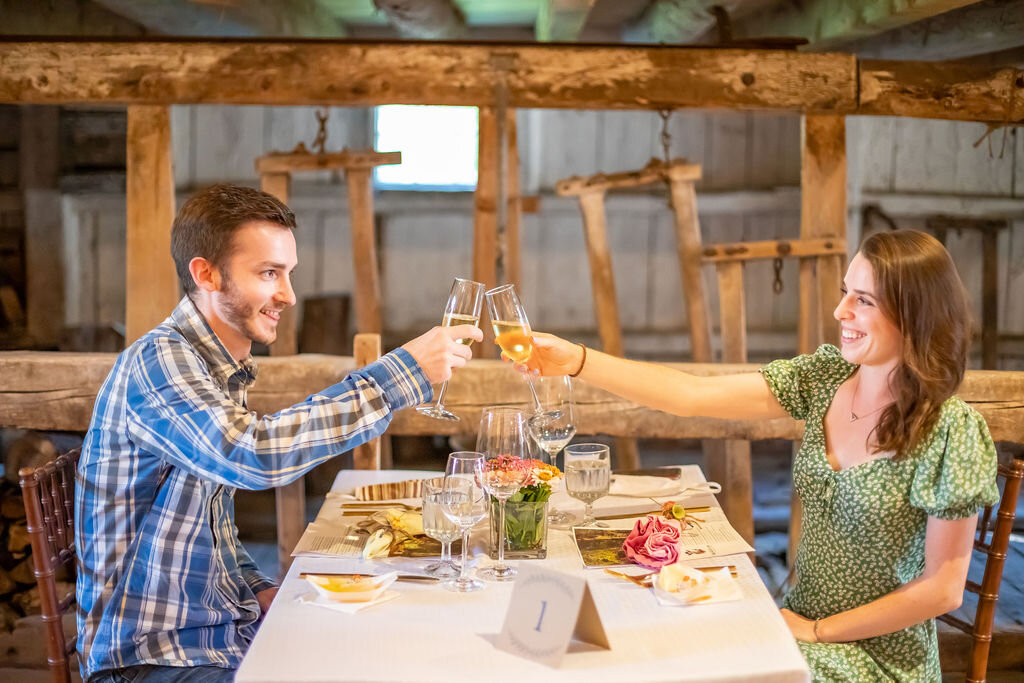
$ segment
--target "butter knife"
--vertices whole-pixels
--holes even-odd
[[[625,513],[614,515],[598,516],[594,519],[601,520],[612,520],[634,518],[638,518],[650,514],[660,514],[662,511],[661,507],[656,509],[647,511]],[[710,507],[706,506],[698,507],[686,508],[686,513],[703,513],[710,512]]]

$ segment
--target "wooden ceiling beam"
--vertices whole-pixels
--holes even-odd
[[[887,59],[943,60],[959,59],[1021,48],[1024,44],[1024,3],[998,0],[986,0],[969,6],[907,25],[895,30],[846,44],[844,50],[866,58]]]
[[[654,109],[686,107],[812,111],[851,111],[856,103],[856,63],[852,55],[803,55],[787,51],[705,50],[619,46],[520,45],[485,43],[391,43],[252,41],[159,41],[60,42],[56,41],[0,42],[0,102],[62,104],[70,102],[164,104],[175,103],[364,106],[387,104],[423,104],[481,106],[495,104],[495,83],[505,80],[508,106],[513,108]]]
[[[541,42],[575,42],[579,39],[588,16],[596,0],[542,0],[536,22],[536,39]]]
[[[816,51],[827,50],[850,41],[874,35],[978,2],[978,0],[806,0],[798,5],[790,2],[781,3],[736,23],[737,35],[752,38],[768,36],[804,37],[810,42],[806,49]]]
[[[338,38],[346,36],[344,28],[327,8],[318,0],[248,0],[244,2],[202,2],[186,0],[93,0],[98,4],[157,33],[170,36],[195,37],[278,37],[301,38]]]
[[[36,0],[2,0],[2,20],[0,24],[0,35],[67,36],[141,36],[152,33],[141,25],[94,3],[77,0],[50,0],[43,2]]]
[[[163,41],[36,41],[0,42],[0,102],[32,104],[236,104],[369,106],[382,104],[493,105],[496,82],[505,81],[509,108],[619,109],[718,108],[847,114],[891,115],[1004,123],[1024,121],[1024,103],[1015,69],[931,62],[858,63],[853,55],[795,53],[791,51],[699,49],[640,46],[576,46],[487,44],[242,41]]]
[[[465,17],[460,8],[450,0],[373,0],[374,6],[386,15],[390,24],[395,28],[399,35],[405,38],[436,40],[456,39],[464,36],[466,31]]]
[[[716,21],[712,10],[712,6],[721,6],[731,17],[734,13],[742,11],[743,0],[654,0],[637,20],[623,31],[623,40],[634,43],[686,44],[695,42],[715,27]]]

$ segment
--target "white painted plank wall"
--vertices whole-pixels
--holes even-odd
[[[595,324],[578,204],[549,194],[555,182],[565,176],[638,169],[653,156],[661,156],[661,119],[653,112],[546,111],[520,112],[520,138],[524,192],[544,194],[540,214],[523,216],[523,295],[534,325],[541,329],[594,330]],[[799,201],[789,194],[777,202],[736,196],[725,203],[708,192],[799,186],[799,119],[769,114],[686,111],[670,117],[671,155],[703,164],[705,178],[699,183],[702,231],[706,243],[799,236]],[[1002,159],[989,157],[986,143],[972,147],[983,131],[979,124],[878,118],[851,117],[848,126],[851,166],[851,200],[862,191],[1010,197],[1024,195],[1024,134],[1008,138]],[[391,194],[377,199],[384,315],[389,329],[411,330],[434,325],[452,276],[471,270],[472,201],[466,196]],[[172,107],[175,178],[184,198],[191,189],[217,181],[257,183],[252,159],[272,149],[290,149],[299,139],[311,144],[317,130],[313,107]],[[677,334],[686,327],[671,218],[661,187],[649,194],[611,194],[607,201],[608,225],[621,317],[626,330]],[[68,324],[109,323],[123,318],[124,198],[70,197],[68,215]],[[300,261],[295,284],[299,296],[352,290],[352,267],[344,186],[326,173],[301,175],[292,204],[301,222],[297,237]],[[797,271],[789,262],[783,270],[784,294],[772,294],[772,264],[759,263],[746,266],[749,330],[792,332],[797,318]],[[1004,285],[1000,324],[1003,332],[1024,334],[1024,307],[1015,304],[1024,294],[1024,222],[1018,221],[1001,243],[1000,283]],[[370,143],[371,113],[366,109],[330,109],[328,148],[365,147]],[[979,246],[968,236],[950,239],[950,247],[976,300],[980,291]],[[717,326],[717,293],[712,268],[706,270],[711,309]],[[921,226],[920,218],[896,216],[903,226]],[[998,158],[1002,133],[996,132],[991,142]]]

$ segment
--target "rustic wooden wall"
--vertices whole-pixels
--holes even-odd
[[[541,212],[523,216],[524,299],[536,328],[591,333],[595,326],[577,202],[552,196],[554,182],[569,175],[640,168],[652,156],[661,156],[659,116],[650,112],[531,110],[518,113],[523,193],[542,195]],[[993,158],[986,143],[972,147],[985,128],[980,124],[851,116],[848,127],[852,244],[857,242],[860,203],[874,202],[894,211],[901,226],[921,226],[921,213],[950,207],[974,212],[1015,206],[1019,219],[1024,217],[1024,135],[1009,136],[1001,160],[1002,131],[993,134]],[[699,201],[705,243],[799,236],[799,118],[790,115],[689,111],[671,117],[672,153],[704,165]],[[451,277],[471,269],[472,199],[463,193],[384,193],[377,202],[386,331],[401,335],[433,325]],[[669,356],[668,349],[686,351],[685,322],[670,214],[662,194],[609,195],[608,227],[628,353]],[[217,181],[257,182],[252,159],[271,149],[289,149],[298,141],[312,142],[316,122],[310,107],[172,106],[173,141],[179,202],[194,188]],[[102,324],[123,319],[123,197],[77,195],[64,198],[69,249],[68,324]],[[294,278],[298,296],[350,290],[352,283],[345,192],[327,172],[297,177],[292,204],[299,218],[299,268]],[[746,281],[752,359],[791,352],[796,345],[797,275],[795,263],[784,268],[785,294],[773,295],[771,263],[749,264]],[[369,146],[372,141],[371,110],[333,108],[329,124],[328,148]],[[1000,283],[1004,292],[1024,293],[1024,219],[1002,236]],[[975,235],[952,236],[949,244],[980,307],[980,243]],[[1002,296],[1000,331],[1024,336],[1024,309]],[[717,293],[712,286],[710,310],[717,312]],[[943,194],[943,202],[926,201]]]

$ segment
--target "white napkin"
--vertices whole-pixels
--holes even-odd
[[[625,497],[659,498],[710,493],[712,494],[721,492],[721,486],[716,482],[702,482],[691,479],[688,481],[681,477],[671,479],[666,477],[637,475],[627,475],[615,474],[610,486],[609,495]]]
[[[348,614],[354,614],[362,610],[372,606],[378,605],[398,597],[400,593],[394,590],[388,590],[379,595],[375,600],[367,602],[354,602],[344,603],[331,601],[314,591],[309,592],[298,595],[296,599],[300,604],[312,605]]]
[[[739,600],[742,596],[738,581],[732,577],[730,569],[725,567],[713,572],[705,572],[678,563],[664,567],[654,579],[652,588],[660,606],[682,606]]]

